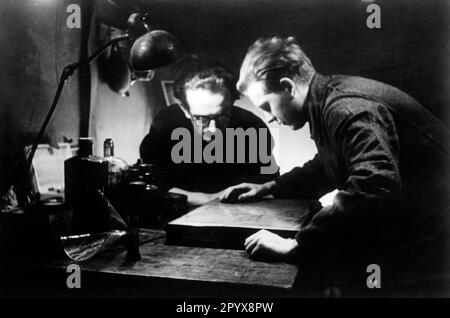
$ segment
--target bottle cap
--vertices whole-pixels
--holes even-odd
[[[79,155],[84,157],[92,155],[93,143],[93,139],[89,137],[80,137],[79,140]]]

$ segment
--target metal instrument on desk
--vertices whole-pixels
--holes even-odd
[[[81,139],[78,156],[69,159],[70,154],[66,156],[59,155],[59,150],[52,155],[47,150],[45,160],[40,160],[41,156],[37,155],[34,169],[37,178],[36,197],[41,199],[26,213],[12,215],[4,213],[1,219],[1,223],[7,223],[0,236],[11,255],[38,258],[44,257],[67,256],[76,261],[84,261],[109,248],[126,247],[132,252],[129,259],[137,259],[138,244],[139,227],[162,228],[163,224],[187,211],[187,198],[180,195],[169,194],[155,186],[157,173],[155,166],[140,162],[130,167],[123,161],[114,157],[114,151],[108,148],[113,143],[108,139],[106,157],[91,156],[92,139]],[[43,191],[50,187],[58,189],[57,193]],[[119,244],[110,245],[115,242]]]
[[[140,158],[136,164],[130,167],[128,176],[130,184],[141,184],[143,193],[142,197],[137,208],[141,211],[140,216],[142,225],[152,228],[155,227],[161,227],[170,221],[186,213],[188,208],[186,195],[167,192],[159,187],[160,181],[165,178],[165,173],[160,168],[153,164],[143,163]]]
[[[59,233],[63,249],[70,258],[76,261],[83,261],[90,258],[128,233],[128,227],[121,214],[115,207],[110,198],[114,198],[126,188],[128,166],[126,162],[114,156],[114,145],[112,139],[106,139],[104,145],[104,157],[92,156],[93,142],[91,138],[80,138],[78,155],[66,160],[64,164],[65,176],[65,202],[66,206],[72,214],[69,220],[65,219],[65,233]]]
[[[155,227],[181,215],[187,208],[187,199],[184,195],[170,194],[162,191],[155,185],[157,173],[154,165],[139,162],[130,168],[122,159],[114,157],[114,145],[111,139],[106,139],[104,145],[104,157],[92,156],[92,138],[81,138],[79,145],[79,155],[65,161],[65,179],[66,205],[73,209],[70,234],[61,235],[61,240],[66,254],[73,259],[79,261],[89,258],[96,254],[95,249],[100,251],[126,234],[128,245],[127,261],[136,261],[140,259],[139,250],[139,227],[143,225],[147,227]],[[88,250],[81,251],[81,246]]]

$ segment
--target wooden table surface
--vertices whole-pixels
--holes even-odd
[[[145,242],[140,245],[141,260],[135,263],[125,262],[126,249],[123,243],[119,242],[84,262],[78,263],[83,274],[101,275],[102,279],[106,277],[113,279],[128,280],[139,283],[141,289],[152,290],[152,296],[158,288],[162,290],[170,284],[174,286],[183,285],[185,292],[189,293],[190,288],[195,285],[200,286],[200,296],[209,296],[208,288],[215,288],[222,291],[227,296],[240,295],[239,291],[246,290],[245,295],[260,295],[270,290],[272,294],[279,292],[289,292],[294,285],[298,270],[295,265],[281,262],[277,263],[254,260],[242,249],[232,249],[169,245],[165,244],[165,231],[159,230],[140,229],[145,237]],[[76,263],[66,257],[48,259],[25,259],[19,260],[3,259],[1,263],[12,266],[8,268],[41,269],[48,271],[59,270],[64,280],[67,275],[66,270],[68,264]],[[118,291],[118,295],[122,295],[123,289]],[[134,284],[129,288],[133,289],[136,284]],[[177,286],[172,290],[179,290]],[[101,283],[106,286],[110,283]],[[223,289],[225,285],[228,289]]]
[[[271,263],[252,260],[244,250],[235,250],[195,247],[173,246],[161,243],[164,233],[160,231],[141,229],[158,238],[157,242],[147,242],[140,245],[141,260],[133,263],[125,261],[126,249],[122,247],[111,248],[101,252],[89,260],[77,263],[83,271],[144,277],[154,277],[183,280],[191,280],[267,286],[283,288],[291,288],[297,271],[295,265],[284,263]],[[30,262],[22,260],[20,264],[32,264],[44,267],[65,269],[69,264],[76,263],[67,258],[36,261]]]

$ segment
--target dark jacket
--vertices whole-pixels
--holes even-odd
[[[319,151],[315,158],[300,168],[296,168],[277,179],[279,196],[302,197],[316,199],[335,188],[339,190],[333,204],[311,214],[296,236],[302,251],[306,251],[349,244],[358,245],[364,249],[373,248],[385,251],[404,244],[432,239],[448,229],[449,193],[448,165],[450,161],[449,144],[449,132],[443,124],[412,97],[392,86],[360,77],[340,76],[323,76],[317,73],[312,82],[304,105],[311,131],[311,135]]]
[[[192,136],[200,136],[194,130],[193,124],[185,115],[178,105],[172,105],[162,110],[155,118],[151,126],[150,131],[144,138],[140,146],[140,155],[145,163],[152,163],[158,166],[162,174],[157,183],[164,188],[178,187],[186,190],[213,193],[242,182],[254,182],[261,183],[271,180],[279,175],[277,166],[277,172],[272,174],[261,174],[260,167],[269,165],[261,162],[259,154],[259,136],[257,146],[258,154],[256,163],[249,163],[249,144],[247,139],[245,151],[246,155],[245,163],[238,163],[236,155],[238,151],[236,139],[234,145],[234,163],[227,163],[226,148],[227,139],[226,132],[222,133],[224,140],[223,159],[225,163],[194,163],[194,140],[191,141],[192,162],[175,164],[171,157],[172,149],[180,140],[171,140],[172,131],[177,128],[186,128]],[[271,155],[271,135],[267,127],[261,119],[252,113],[239,107],[233,106],[230,119],[227,128],[241,128],[245,130],[249,128],[262,128],[267,129],[266,147],[267,151],[266,155]],[[202,150],[207,146],[207,142],[203,141]]]

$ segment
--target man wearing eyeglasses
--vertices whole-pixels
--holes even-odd
[[[196,56],[190,56],[184,63],[174,86],[174,95],[181,103],[167,107],[160,112],[153,121],[149,132],[142,141],[140,148],[140,155],[144,162],[155,164],[161,172],[162,177],[156,182],[163,188],[188,195],[191,204],[202,204],[216,197],[217,193],[230,186],[245,182],[264,183],[278,176],[278,169],[272,155],[272,137],[267,127],[261,119],[249,111],[233,105],[234,101],[240,97],[236,89],[236,83],[231,73],[215,61],[202,59]],[[237,144],[235,139],[226,133],[236,129],[252,129],[258,134],[256,139],[247,139],[244,149]],[[208,162],[203,158],[204,150],[216,140],[218,133],[223,140],[219,143],[221,154],[214,153],[219,159],[215,162]],[[190,139],[186,149],[179,150],[180,156],[186,156],[186,151],[188,159],[182,162],[173,156],[178,154],[176,150],[180,142],[175,136],[179,131],[188,133]],[[256,161],[249,160],[255,151],[259,152],[264,148],[271,162],[263,162],[258,155]],[[262,168],[269,165],[276,166],[268,173],[262,173]],[[244,155],[246,160],[239,162],[236,158]],[[229,149],[230,142],[234,142],[234,149]],[[260,148],[262,141],[266,147]]]

